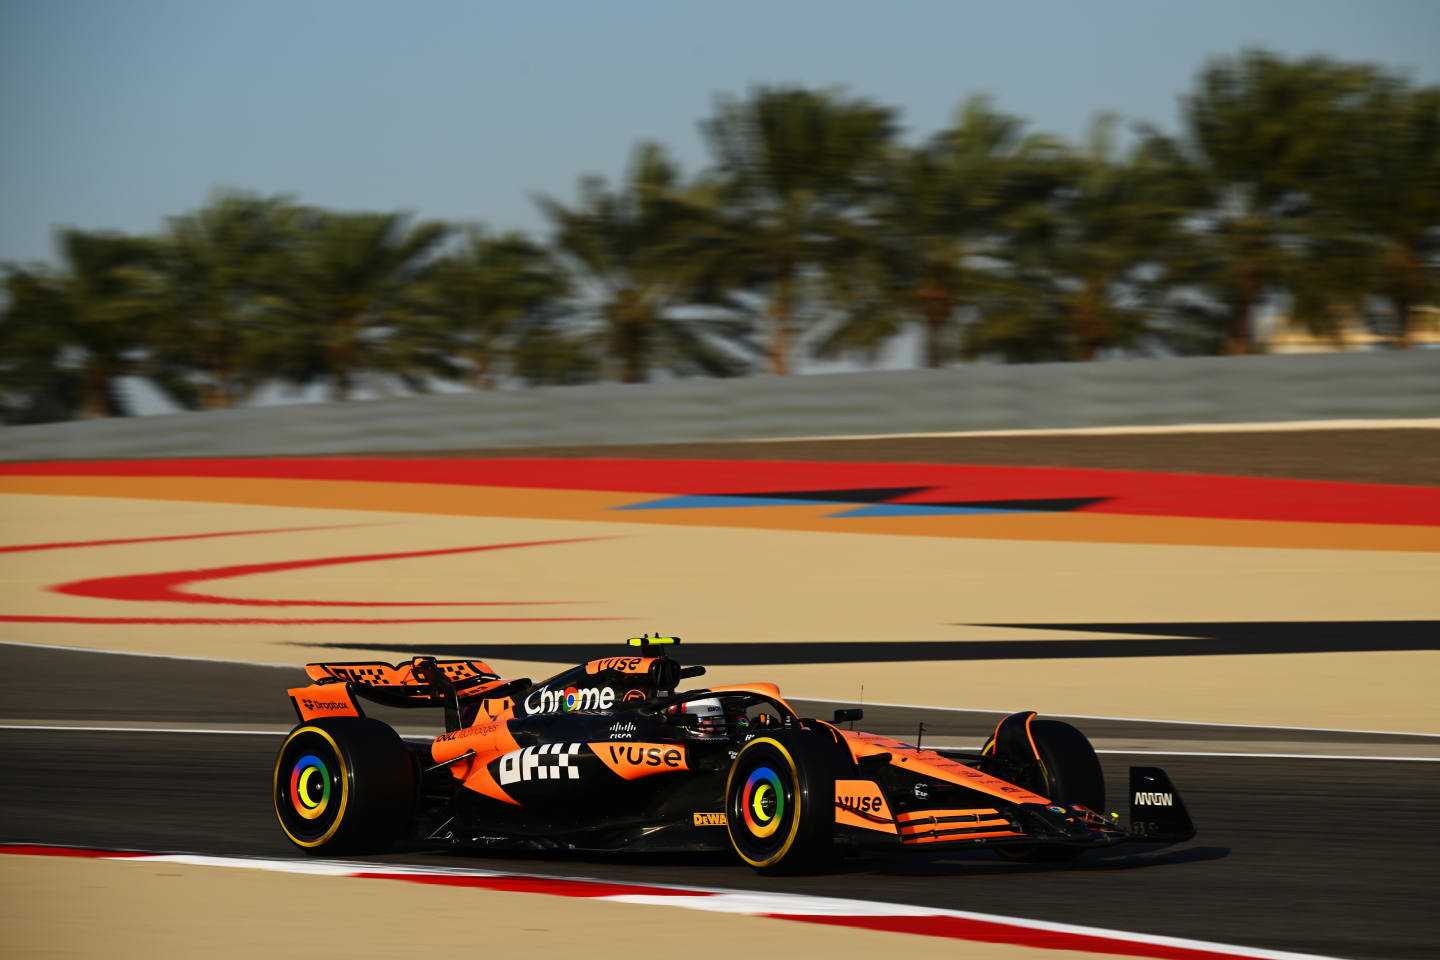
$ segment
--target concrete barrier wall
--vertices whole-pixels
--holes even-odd
[[[504,446],[666,442],[834,435],[1364,418],[1440,417],[1440,349],[1361,354],[1140,360],[1015,366],[973,365],[936,370],[682,381],[644,385],[614,384],[287,406],[0,428],[0,460],[309,454],[472,449]]]

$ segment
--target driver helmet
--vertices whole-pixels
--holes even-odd
[[[722,738],[727,737],[727,726],[724,708],[719,698],[703,698],[674,705],[667,709],[668,713],[694,737],[703,739]]]

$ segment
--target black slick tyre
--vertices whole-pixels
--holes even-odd
[[[1105,789],[1103,771],[1093,748],[1083,733],[1073,726],[1062,721],[1038,718],[1031,720],[1030,733],[1044,770],[1045,784],[1039,791],[1057,805],[1081,804],[1098,813],[1104,813]],[[1072,859],[1085,851],[1083,847],[1052,844],[1035,844],[1030,846],[996,847],[996,852],[1006,859],[1030,862],[1055,862]]]
[[[313,854],[385,850],[407,829],[413,812],[416,792],[415,769],[406,747],[392,728],[376,719],[334,716],[301,723],[286,738],[276,758],[272,793],[275,812],[283,831],[293,844]]]
[[[742,860],[758,871],[770,873],[796,873],[823,869],[832,863],[834,855],[834,785],[837,771],[832,745],[807,734],[779,731],[747,741],[733,762],[727,779],[725,796],[727,827],[733,847]]]

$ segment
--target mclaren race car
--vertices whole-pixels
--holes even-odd
[[[315,853],[381,849],[398,841],[459,847],[586,851],[732,851],[756,870],[789,871],[820,868],[838,854],[877,848],[931,850],[984,845],[1015,860],[1056,860],[1120,841],[1179,842],[1195,834],[1178,792],[1158,767],[1131,767],[1128,827],[1106,814],[1103,771],[1089,742],[1075,727],[1025,711],[1005,717],[980,752],[924,749],[891,738],[840,728],[862,717],[860,709],[836,710],[831,721],[799,717],[772,683],[748,683],[678,691],[681,682],[705,673],[670,656],[676,637],[632,637],[624,654],[587,661],[542,682],[500,678],[483,661],[418,658],[398,666],[382,663],[310,664],[311,685],[288,690],[300,722],[284,740],[274,767],[273,800],[280,827],[295,845]],[[445,732],[424,743],[403,740],[392,727],[361,712],[360,699],[393,706],[443,710]]]

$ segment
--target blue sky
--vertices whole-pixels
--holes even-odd
[[[416,214],[539,231],[543,225],[528,197],[538,191],[569,199],[582,172],[618,175],[635,140],[653,138],[670,145],[689,172],[705,163],[696,122],[710,113],[716,93],[742,93],[753,84],[837,85],[900,109],[911,139],[943,127],[955,105],[970,92],[989,91],[1001,108],[1030,118],[1035,127],[1074,138],[1102,108],[1176,129],[1177,101],[1207,57],[1259,44],[1290,55],[1317,53],[1386,64],[1422,83],[1440,83],[1440,3],[1434,0],[1210,2],[848,2],[417,2],[383,4],[333,0],[233,3],[142,0],[0,0],[0,126],[5,132],[0,193],[0,262],[50,259],[56,225],[143,231],[156,229],[164,216],[196,208],[216,185],[237,186],[342,209],[405,209]]]

